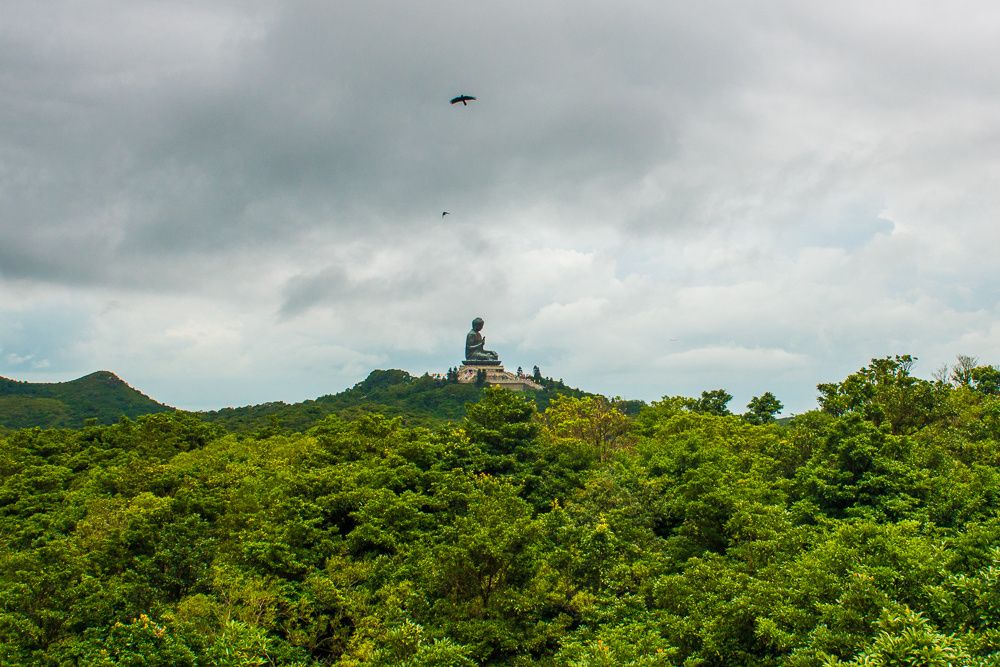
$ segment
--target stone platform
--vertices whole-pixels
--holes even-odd
[[[475,383],[478,371],[483,371],[486,375],[485,382],[491,386],[499,386],[514,391],[541,390],[543,387],[527,377],[519,376],[504,370],[503,365],[473,365],[463,363],[458,369],[458,383]]]

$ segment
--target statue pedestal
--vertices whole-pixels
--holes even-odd
[[[492,362],[465,361],[458,369],[458,383],[475,383],[479,371],[485,372],[485,384],[492,386],[499,386],[513,391],[540,390],[544,388],[527,377],[520,377],[503,369],[500,361]]]

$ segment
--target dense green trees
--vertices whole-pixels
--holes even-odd
[[[747,410],[743,415],[744,420],[752,424],[761,425],[775,421],[775,415],[779,413],[784,406],[770,391],[763,394],[752,398],[747,405]]]
[[[841,383],[826,383],[818,385],[820,407],[829,414],[838,415],[856,413],[877,425],[885,424],[895,433],[909,433],[940,417],[939,411],[943,390],[942,385],[914,377],[910,372],[915,359],[909,355],[897,355],[893,357],[873,359],[870,365],[850,375]]]
[[[821,385],[821,408],[780,424],[773,421],[777,399],[765,392],[741,416],[729,415],[723,389],[695,399],[668,396],[629,418],[616,402],[590,395],[557,397],[541,411],[524,395],[486,388],[459,420],[422,427],[368,411],[323,417],[303,432],[284,427],[237,435],[187,414],[160,414],[74,430],[13,429],[0,437],[0,663],[15,665],[705,665],[1000,665],[1000,399],[990,383],[991,367],[974,363],[960,374],[931,382],[912,377],[908,357],[881,358],[841,382]],[[367,390],[393,392],[399,378],[376,376]]]
[[[550,403],[544,414],[544,420],[546,432],[551,440],[571,439],[585,443],[593,448],[602,462],[608,460],[615,450],[630,447],[633,443],[631,422],[615,403],[602,396],[584,397],[560,396]]]
[[[733,396],[723,389],[715,389],[717,390],[703,391],[699,399],[692,399],[689,405],[690,409],[702,413],[722,416],[732,414],[727,407]]]

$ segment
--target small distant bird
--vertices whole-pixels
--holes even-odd
[[[462,94],[450,100],[450,102],[452,105],[456,104],[460,102],[465,106],[467,106],[467,102],[476,100],[477,98],[473,96]]]
[[[448,211],[443,211],[441,215],[443,217],[450,214]]]

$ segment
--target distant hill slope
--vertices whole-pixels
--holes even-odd
[[[430,425],[437,422],[462,418],[465,413],[465,404],[479,400],[481,389],[473,385],[450,383],[427,375],[416,377],[402,370],[373,370],[367,378],[351,388],[339,393],[297,403],[274,402],[198,413],[204,420],[222,425],[228,430],[235,432],[251,432],[269,429],[304,431],[327,415],[334,413],[348,417],[371,413],[403,417],[405,422],[411,425]]]
[[[459,384],[426,375],[417,377],[401,370],[373,370],[366,379],[346,391],[293,404],[275,402],[195,413],[204,420],[221,425],[231,432],[254,433],[265,431],[304,431],[326,416],[333,413],[349,418],[371,413],[402,417],[406,424],[427,426],[463,418],[467,404],[479,400],[482,389],[472,384]],[[29,383],[0,377],[0,428],[80,428],[90,418],[101,424],[112,424],[124,416],[131,418],[175,409],[157,402],[133,388],[111,372],[99,371],[73,381],[58,383]],[[541,380],[544,390],[528,393],[542,411],[556,395],[586,396],[593,394],[569,387],[560,380],[545,378]],[[637,411],[642,402],[630,401],[622,405],[629,414]]]
[[[79,428],[89,419],[94,419],[101,424],[116,423],[123,415],[132,418],[147,414],[175,410],[170,407],[159,403],[130,386],[112,372],[98,371],[75,380],[58,383],[34,383],[18,381],[0,377],[0,426],[8,428],[49,427]]]
[[[207,421],[223,425],[227,430],[246,433],[270,429],[297,431],[304,431],[327,415],[333,413],[348,417],[371,413],[402,417],[408,425],[427,425],[464,418],[466,404],[479,400],[482,389],[472,384],[453,383],[426,375],[415,377],[402,370],[373,370],[365,380],[340,393],[294,404],[278,402],[198,413]],[[592,395],[569,387],[562,382],[546,378],[541,381],[545,389],[527,394],[534,398],[541,411],[555,395],[565,394],[577,396]],[[625,406],[628,412],[637,411],[642,402],[632,401]]]

